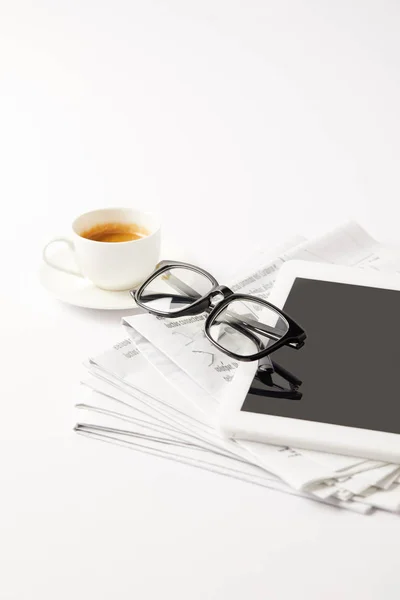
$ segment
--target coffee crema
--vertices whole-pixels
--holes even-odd
[[[114,243],[138,240],[151,234],[149,231],[143,227],[133,223],[118,223],[103,223],[96,225],[80,234],[81,237],[94,241]]]

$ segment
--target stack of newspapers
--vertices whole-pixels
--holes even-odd
[[[122,320],[121,337],[111,348],[85,362],[87,372],[82,381],[80,402],[76,405],[77,415],[76,431],[81,435],[194,466],[272,489],[305,497],[363,514],[370,514],[375,509],[398,512],[400,508],[400,466],[352,457],[223,438],[218,429],[218,416],[220,405],[239,389],[250,386],[254,373],[248,363],[238,364],[212,346],[204,335],[204,315],[172,319],[157,318],[137,309],[137,313]],[[234,290],[267,299],[281,265],[288,260],[297,259],[333,263],[400,273],[400,258],[396,253],[372,239],[358,224],[352,223],[313,240],[296,238],[273,254],[262,249],[246,261],[246,269],[233,282],[223,281]]]

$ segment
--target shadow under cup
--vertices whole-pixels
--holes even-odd
[[[78,265],[84,276],[91,280],[97,287],[112,291],[119,291],[132,289],[144,280],[154,269],[159,259],[161,236],[161,225],[160,218],[155,214],[133,209],[117,208],[111,208],[92,211],[84,214],[77,218],[72,225],[74,246]],[[90,230],[109,225],[119,224],[136,228],[141,232],[142,238],[126,241],[108,242],[82,237]]]

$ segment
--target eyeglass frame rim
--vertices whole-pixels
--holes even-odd
[[[134,291],[129,292],[139,306],[151,314],[161,316],[168,318],[177,318],[183,316],[189,316],[192,314],[199,314],[206,311],[196,310],[204,303],[208,309],[210,303],[208,302],[210,295],[218,291],[220,287],[225,287],[219,285],[218,281],[209,273],[205,270],[192,264],[179,261],[171,261],[163,260],[158,263],[153,273],[142,283],[138,289]],[[193,270],[207,277],[212,282],[212,287],[208,293],[204,296],[202,296],[188,307],[173,312],[157,311],[150,309],[139,300],[140,294],[143,292],[144,288],[163,272],[168,270],[171,267],[185,268],[188,270]]]
[[[252,295],[236,293],[226,286],[220,285],[216,279],[206,270],[191,264],[178,261],[163,260],[158,263],[153,273],[135,290],[131,290],[130,293],[137,305],[152,315],[168,318],[176,318],[204,313],[209,313],[204,324],[206,338],[216,347],[231,358],[244,362],[250,362],[258,360],[271,354],[283,346],[293,343],[292,348],[298,349],[302,347],[306,338],[306,333],[292,318],[283,311],[267,301]],[[264,350],[249,356],[242,356],[225,349],[212,338],[209,330],[213,322],[220,312],[234,300],[245,300],[254,301],[269,308],[284,318],[288,324],[288,330],[283,337]],[[212,287],[206,295],[201,297],[186,308],[172,312],[159,311],[150,309],[140,301],[140,296],[144,289],[157,277],[163,272],[167,271],[170,267],[185,268],[206,276],[212,282]],[[210,298],[216,293],[220,293],[224,296],[223,300],[210,310]]]

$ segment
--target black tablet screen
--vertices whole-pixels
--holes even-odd
[[[273,360],[302,381],[302,385],[298,388],[302,395],[300,399],[295,400],[284,397],[271,397],[279,388],[290,389],[288,381],[275,373],[271,387],[255,380],[247,395],[241,410],[248,412],[273,415],[400,434],[400,292],[367,287],[297,278],[285,303],[284,310],[302,326],[308,335],[303,349],[295,350],[288,347],[277,350],[272,356]]]

